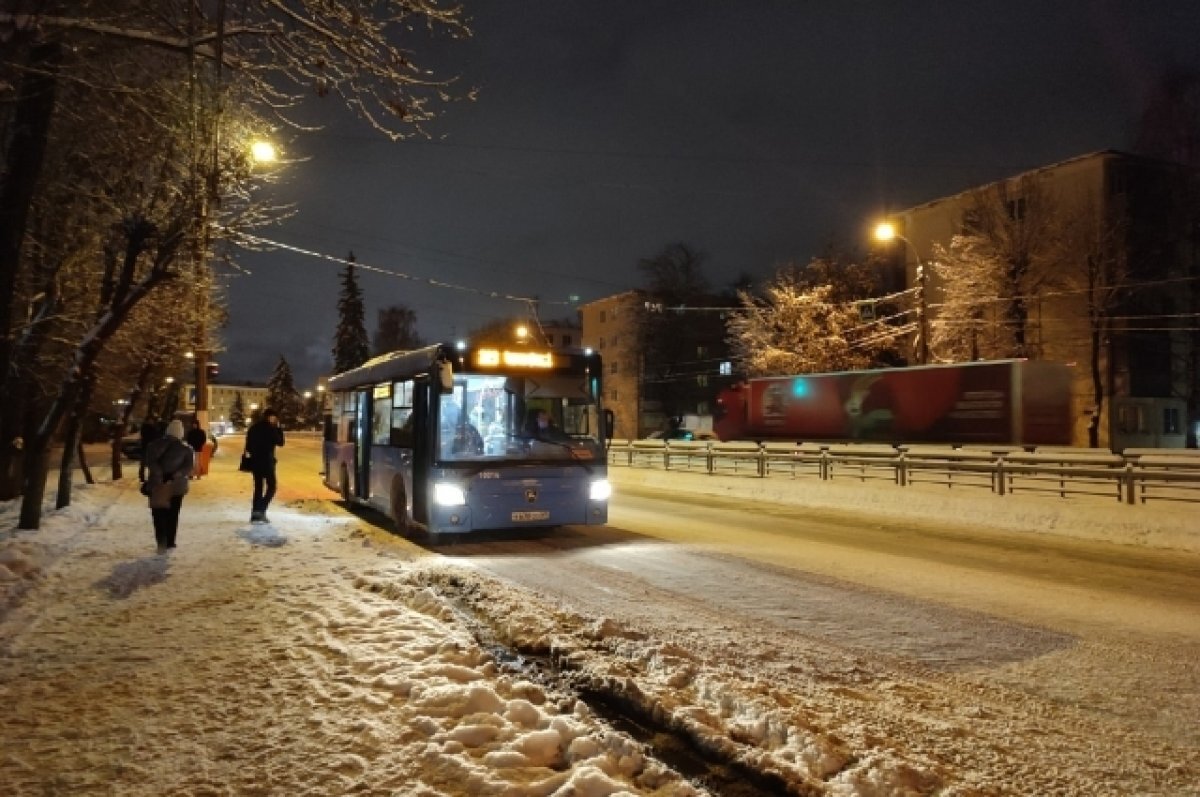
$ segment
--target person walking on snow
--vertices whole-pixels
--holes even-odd
[[[143,453],[147,471],[146,491],[149,496],[158,554],[165,553],[175,548],[180,511],[184,496],[188,493],[189,478],[194,465],[194,451],[183,440],[184,434],[183,423],[179,420],[174,420],[169,423],[163,436],[152,441]],[[154,495],[156,488],[168,488],[169,498],[161,504]]]
[[[252,424],[247,433],[245,443],[245,451],[249,454],[250,466],[254,481],[254,491],[250,522],[255,523],[269,523],[266,512],[277,488],[275,448],[284,446],[285,441],[283,431],[279,424],[278,413],[274,410],[269,408],[264,410],[259,420]]]

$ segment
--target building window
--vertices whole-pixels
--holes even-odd
[[[563,335],[562,339],[563,343],[562,344],[564,348],[569,348],[572,344],[572,335]]]
[[[732,375],[732,363],[728,361],[722,361],[719,366],[719,374],[724,376],[728,376]]]
[[[1181,414],[1178,407],[1167,407],[1163,409],[1163,419],[1162,434],[1183,434]]]
[[[696,377],[696,383],[698,387],[707,387],[709,383],[708,376],[707,374],[697,374]]]
[[[697,346],[696,353],[697,359],[704,359],[707,355],[707,346]]]
[[[617,362],[611,362],[609,365],[609,372],[613,375],[617,374],[619,370]]]
[[[605,338],[600,336],[598,348],[602,351],[605,347]]]
[[[618,390],[614,388],[609,391],[609,399],[613,401],[617,401],[619,397]]]
[[[607,318],[607,311],[601,308],[599,315],[599,319],[600,323],[606,322]]]
[[[1026,199],[1022,197],[1007,202],[1007,209],[1009,218],[1015,221],[1019,221],[1025,219],[1026,209]]]

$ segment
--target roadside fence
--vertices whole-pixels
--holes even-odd
[[[1132,505],[1145,504],[1151,501],[1200,502],[1200,451],[1172,449],[1127,450],[1120,455],[1093,449],[1046,448],[1039,449],[849,444],[776,443],[636,440],[612,441],[608,450],[608,465],[764,478],[876,481],[904,487],[920,484],[938,485],[951,489],[987,489],[999,495],[1030,494],[1106,497]]]

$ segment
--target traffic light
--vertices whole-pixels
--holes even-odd
[[[219,364],[215,362],[210,362],[206,364],[205,373],[208,380],[212,380],[216,378],[219,372]]]

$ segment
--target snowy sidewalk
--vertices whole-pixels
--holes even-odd
[[[697,794],[697,788],[643,759],[638,744],[599,725],[582,706],[560,705],[543,688],[503,671],[463,628],[446,602],[405,578],[419,552],[407,561],[370,544],[379,531],[326,503],[306,460],[303,473],[284,471],[270,526],[248,525],[249,480],[234,471],[234,456],[217,459],[210,477],[194,482],[181,516],[178,551],[155,556],[149,513],[133,479],[77,489],[73,507],[46,514],[42,530],[15,533],[16,501],[0,509],[0,698],[6,709],[0,737],[0,781],[4,795],[146,795],[281,794],[522,795]]]

